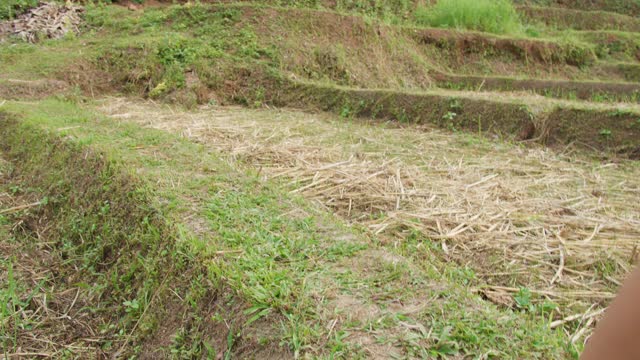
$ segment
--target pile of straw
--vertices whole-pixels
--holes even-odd
[[[44,38],[57,39],[66,36],[70,33],[77,34],[80,30],[79,28],[82,23],[82,14],[84,10],[82,6],[66,5],[62,5],[55,3],[44,3],[39,6],[28,11],[17,18],[17,19],[0,23],[0,38],[11,35],[19,37],[28,42],[34,43]]]

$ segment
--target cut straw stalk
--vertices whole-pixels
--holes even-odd
[[[5,215],[10,214],[24,210],[41,205],[43,203],[39,202],[34,202],[34,203],[17,206],[6,209],[0,210],[0,215]]]

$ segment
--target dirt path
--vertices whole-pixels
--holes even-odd
[[[479,279],[474,285],[490,300],[502,306],[514,307],[513,295],[521,294],[523,286],[539,302],[550,300],[561,305],[555,317],[562,318],[581,311],[590,314],[612,297],[635,257],[640,231],[640,205],[635,200],[640,192],[640,167],[637,162],[601,163],[536,147],[530,148],[492,142],[467,134],[451,133],[425,128],[370,125],[320,114],[314,115],[293,111],[250,110],[237,108],[204,108],[191,113],[156,104],[109,98],[100,105],[100,110],[115,118],[180,134],[228,154],[229,160],[254,168],[266,177],[288,183],[293,192],[314,200],[352,223],[364,226],[389,244],[399,244],[414,231],[424,234],[441,248],[442,257],[472,268]]]

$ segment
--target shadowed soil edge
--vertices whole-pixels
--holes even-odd
[[[473,132],[495,134],[518,140],[534,139],[551,146],[558,145],[577,144],[587,148],[616,153],[635,159],[640,156],[640,123],[638,114],[624,110],[611,111],[573,108],[557,106],[548,110],[534,114],[527,105],[514,102],[501,102],[431,93],[416,93],[379,89],[359,89],[321,85],[273,77],[265,80],[259,85],[272,90],[271,95],[262,100],[276,106],[290,106],[302,108],[314,107],[348,116],[368,117],[394,120],[402,122],[429,123],[452,130],[464,129]],[[262,77],[253,75],[234,79],[243,91],[235,93],[234,102],[246,103],[255,96],[255,79]]]
[[[82,307],[84,322],[103,338],[102,342],[90,344],[93,355],[102,358],[108,356],[123,357],[134,352],[141,358],[169,357],[169,345],[175,345],[177,333],[184,348],[214,348],[219,355],[239,357],[276,358],[287,357],[288,351],[275,342],[259,344],[245,335],[246,317],[242,311],[248,307],[223,283],[213,284],[207,280],[206,292],[192,288],[191,279],[206,279],[207,269],[188,247],[177,241],[177,229],[166,221],[161,213],[153,208],[150,192],[141,181],[101,153],[19,121],[11,115],[0,112],[0,150],[4,158],[12,163],[11,181],[26,189],[35,189],[49,200],[19,219],[22,224],[14,236],[21,242],[48,241],[54,246],[47,263],[55,265],[56,282],[79,287],[76,307]],[[85,333],[68,334],[68,342],[81,341]],[[211,321],[214,313],[223,315],[225,321]],[[253,325],[275,320],[271,315]]]

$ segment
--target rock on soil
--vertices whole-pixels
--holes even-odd
[[[26,41],[34,43],[41,39],[48,38],[56,39],[64,37],[69,33],[77,34],[82,20],[81,16],[84,11],[83,7],[68,4],[64,5],[53,3],[43,3],[35,8],[31,9],[14,20],[0,22],[0,40],[9,36],[17,36]]]

